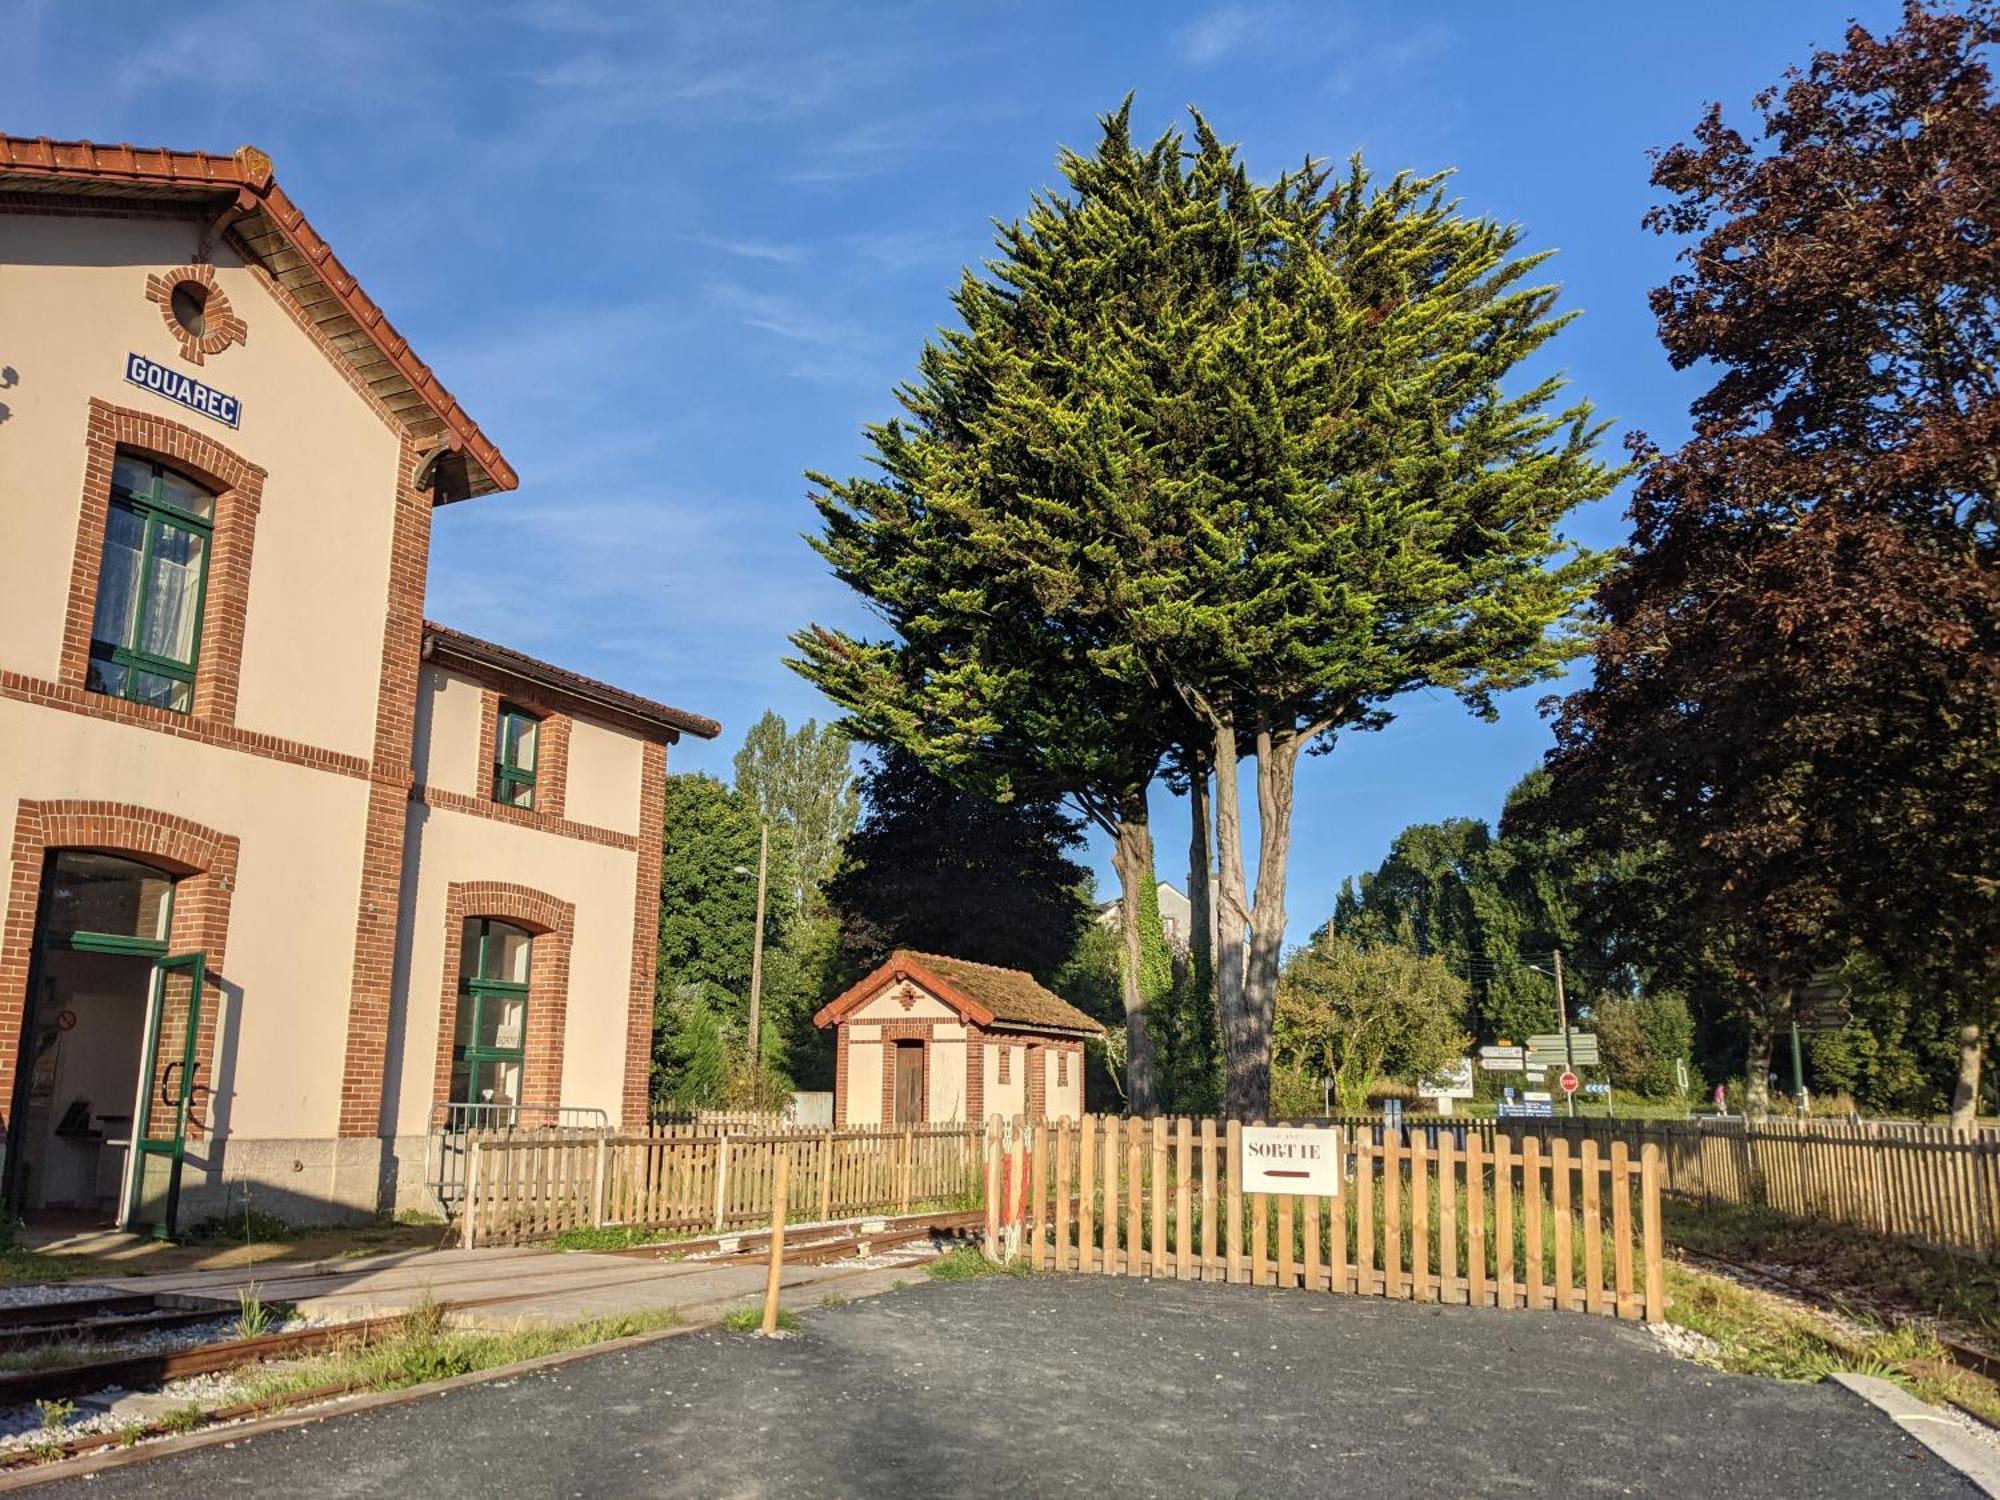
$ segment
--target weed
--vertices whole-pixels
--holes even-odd
[[[960,1245],[929,1264],[926,1273],[934,1280],[951,1282],[971,1280],[996,1275],[1024,1276],[1032,1273],[1027,1261],[1019,1258],[1003,1265],[990,1262],[979,1247],[972,1245]]]
[[[296,1238],[301,1231],[286,1220],[260,1210],[253,1210],[246,1205],[242,1212],[221,1215],[200,1221],[183,1234],[181,1242],[193,1245],[242,1245],[281,1242]]]
[[[75,1403],[68,1400],[38,1400],[34,1403],[39,1413],[42,1429],[46,1432],[56,1432],[63,1428],[76,1411]]]
[[[405,1344],[422,1345],[436,1343],[445,1328],[445,1309],[437,1300],[432,1290],[426,1287],[416,1304],[403,1317],[399,1338]]]
[[[828,1293],[822,1297],[819,1305],[823,1308],[835,1308],[848,1305],[849,1299],[836,1293]]]
[[[260,1297],[256,1283],[252,1281],[249,1285],[239,1291],[239,1317],[236,1324],[238,1336],[244,1338],[260,1337],[271,1331],[276,1319],[276,1311]]]
[[[550,1242],[555,1249],[577,1251],[602,1251],[623,1249],[660,1242],[668,1238],[666,1232],[634,1226],[591,1227],[579,1226],[562,1232]]]
[[[723,1319],[722,1326],[731,1332],[757,1332],[761,1330],[763,1321],[762,1307],[755,1305],[747,1305],[730,1310]],[[777,1327],[783,1331],[794,1331],[800,1326],[799,1319],[792,1310],[780,1307],[777,1317]]]
[[[166,1414],[158,1423],[160,1429],[173,1434],[182,1434],[193,1431],[205,1423],[206,1415],[200,1404],[191,1403]]]
[[[404,1209],[396,1211],[392,1221],[397,1225],[408,1227],[442,1227],[446,1221],[440,1215],[417,1209]]]
[[[116,1440],[119,1447],[128,1449],[135,1446],[140,1439],[146,1435],[148,1429],[143,1422],[132,1421],[119,1426],[116,1435]]]

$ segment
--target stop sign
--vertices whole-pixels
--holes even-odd
[[[1578,1077],[1574,1072],[1566,1071],[1559,1076],[1559,1086],[1566,1095],[1573,1095],[1580,1086]]]

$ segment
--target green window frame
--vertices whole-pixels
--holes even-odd
[[[541,717],[517,706],[503,702],[498,710],[493,769],[492,801],[531,810],[535,804],[536,770]]]
[[[213,535],[216,495],[191,477],[141,455],[120,450],[115,458],[100,564],[86,687],[94,692],[185,713],[192,710]]]
[[[482,1107],[482,1117],[473,1124],[508,1123],[523,1100],[533,934],[515,924],[491,918],[467,918],[462,931],[457,1017],[455,1022],[450,1103]]]

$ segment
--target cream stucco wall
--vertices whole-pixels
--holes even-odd
[[[207,746],[134,726],[0,701],[0,814],[10,846],[18,801],[80,799],[127,802],[185,818],[241,840],[217,1025],[210,1119],[217,1133],[254,1139],[331,1135],[335,1132],[344,1059],[367,799],[366,781]]]
[[[848,1066],[845,1122],[853,1128],[882,1124],[882,1086],[884,1061],[879,1026],[852,1025],[848,1027]]]
[[[906,981],[893,986],[863,1003],[849,1014],[854,1020],[877,1021],[911,1020],[916,1021],[957,1020],[958,1012],[917,986]],[[910,1003],[907,1010],[903,1002],[907,999]]]
[[[483,786],[480,770],[487,757],[481,745],[483,687],[464,675],[425,665],[420,674],[412,767],[417,784],[465,795],[485,795],[491,790]]]
[[[90,398],[157,413],[217,441],[267,472],[256,532],[237,712],[239,726],[354,755],[368,755],[373,741],[399,450],[398,439],[225,245],[215,251],[216,282],[248,326],[247,340],[195,367],[186,363],[145,291],[147,275],[187,263],[200,230],[196,222],[0,214],[0,362],[12,368],[0,443],[0,554],[9,560],[9,586],[0,592],[0,663],[47,680],[56,675],[79,514]],[[126,354],[139,353],[242,399],[241,428],[232,429],[124,381]]]
[[[636,852],[525,828],[491,818],[412,804],[409,812],[402,922],[398,940],[397,999],[391,1021],[390,1074],[384,1085],[392,1103],[388,1134],[424,1131],[433,1106],[442,990],[448,966],[456,981],[457,937],[444,932],[448,887],[453,882],[505,881],[530,887],[575,907],[560,1104],[603,1109],[614,1123],[619,1117],[623,1088],[637,857]],[[538,1014],[531,998],[528,1026],[533,1034]]]
[[[927,1059],[927,1121],[931,1123],[951,1123],[966,1119],[967,1094],[967,1061],[966,1028],[962,1025],[941,1025],[933,1027]]]
[[[1024,1044],[1016,1041],[999,1041],[989,1038],[981,1050],[984,1065],[983,1110],[988,1117],[997,1114],[1010,1118],[1024,1113],[1026,1094],[1026,1049]],[[1012,1055],[1009,1067],[1009,1082],[1002,1084],[999,1075],[1001,1047],[1011,1048]]]
[[[638,834],[645,740],[639,735],[583,719],[573,719],[570,735],[565,815],[570,820],[629,834]]]

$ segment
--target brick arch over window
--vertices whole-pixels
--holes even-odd
[[[533,933],[522,1086],[524,1124],[555,1123],[561,1096],[569,978],[575,907],[545,892],[510,882],[452,882],[447,888],[443,969],[433,1104],[449,1101],[459,991],[462,929],[467,918],[490,918],[514,923]]]
[[[214,1051],[216,1024],[226,965],[226,942],[240,846],[238,839],[183,818],[131,804],[93,800],[20,801],[17,805],[5,925],[0,931],[0,1111],[11,1109],[45,856],[52,850],[83,849],[120,855],[150,864],[176,875],[169,952],[203,951],[208,957],[196,1065],[197,1095],[190,1130],[198,1134],[206,1129],[205,1099]]]
[[[202,433],[166,418],[93,399],[89,406],[84,484],[60,658],[59,681],[79,690],[85,686],[115,456],[120,447],[170,465],[214,491],[217,497],[192,705],[192,717],[234,725],[237,708],[252,552],[266,471]]]

